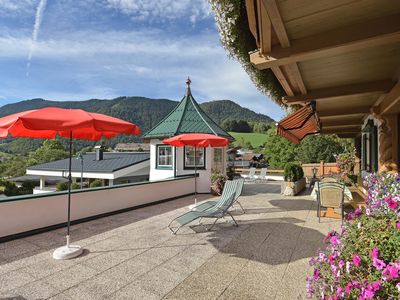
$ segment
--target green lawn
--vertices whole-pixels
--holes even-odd
[[[229,132],[235,139],[234,145],[237,146],[242,139],[246,142],[247,141],[249,141],[252,145],[254,147],[258,147],[262,145],[266,142],[266,138],[267,136],[266,134],[258,133],[243,133],[233,132]]]

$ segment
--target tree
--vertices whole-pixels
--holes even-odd
[[[240,119],[237,123],[237,127],[233,131],[237,132],[248,133],[252,132],[252,128],[247,121],[241,120]]]
[[[61,141],[55,139],[53,140],[44,140],[43,145],[34,152],[30,154],[28,160],[27,165],[29,166],[37,164],[40,164],[52,161],[63,159],[68,157],[69,155],[68,151],[65,148]]]
[[[346,139],[342,139],[334,135],[310,135],[303,140],[299,146],[298,153],[298,159],[303,163],[317,163],[321,161],[330,162],[336,162],[335,156],[346,151],[346,149],[350,149],[352,146],[351,140]]]
[[[271,167],[274,168],[283,169],[287,162],[293,162],[297,161],[297,155],[298,147],[294,144],[286,139],[276,134],[276,129],[273,127],[267,131],[267,137],[265,145],[265,150],[264,154],[266,157]]]
[[[231,131],[235,132],[237,127],[237,121],[233,119],[230,118],[224,119],[220,126],[226,131]]]
[[[26,157],[22,156],[15,156],[11,158],[4,160],[0,165],[0,178],[6,178],[20,176],[24,175],[26,170],[26,164],[27,160]]]
[[[252,122],[250,123],[249,123],[253,130],[253,132],[260,133],[265,133],[271,128],[271,124],[263,122]]]

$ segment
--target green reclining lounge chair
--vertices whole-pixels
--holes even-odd
[[[238,203],[243,213],[245,213],[245,211],[241,204],[238,200],[242,192],[245,180],[243,179],[245,178],[238,178],[240,179],[235,179],[231,181],[237,181],[236,182],[236,187],[230,184],[228,184],[230,181],[226,181],[223,191],[223,195],[226,192],[228,196],[232,191],[230,191],[230,189],[235,188],[235,198],[233,204]],[[207,209],[216,205],[218,201],[212,200],[211,200],[200,204],[196,206],[195,210],[198,211],[203,211]],[[222,194],[221,197],[223,196]]]
[[[184,214],[172,220],[168,226],[172,233],[176,234],[181,227],[194,221],[195,220],[205,218],[215,218],[214,222],[210,228],[206,228],[206,230],[211,230],[218,220],[219,219],[229,215],[232,219],[235,225],[238,226],[237,222],[229,212],[228,210],[232,205],[235,199],[236,192],[236,188],[238,185],[238,181],[227,181],[226,185],[228,185],[225,193],[225,187],[219,201],[213,206],[206,209],[202,211],[191,211]],[[171,225],[175,222],[179,224],[179,225],[175,230]]]

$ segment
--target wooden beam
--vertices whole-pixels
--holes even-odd
[[[303,94],[301,95],[307,94],[307,90],[304,83],[299,69],[297,64],[293,63],[285,66],[281,66],[281,67],[285,72],[287,76],[295,94]]]
[[[254,53],[250,55],[250,62],[259,69],[264,69],[296,62],[337,55],[351,51],[355,51],[367,48],[393,43],[400,41],[400,14],[390,16],[387,16],[361,23],[339,28],[301,39],[291,41],[291,47],[287,48],[277,46],[273,48],[268,56],[265,56],[260,53]]]
[[[355,84],[332,87],[320,89],[309,91],[309,93],[304,95],[295,96],[289,97],[285,97],[284,100],[287,104],[296,104],[300,102],[310,102],[314,100],[330,99],[331,98],[352,95],[368,93],[377,92],[384,92],[388,91],[392,88],[394,83],[390,80],[378,80],[380,81],[367,82]]]
[[[293,89],[280,68],[281,67],[274,67],[270,69],[273,71],[273,72],[275,76],[280,83],[284,90],[288,96],[294,96],[294,94]]]
[[[266,54],[270,53],[272,45],[271,46],[272,31],[271,22],[268,15],[267,11],[262,0],[257,0],[257,1],[258,22],[260,45],[260,52]]]
[[[353,133],[357,133],[361,132],[361,126],[359,127],[355,128],[323,128],[321,129],[321,133],[330,134],[344,134]]]
[[[280,14],[279,9],[275,0],[262,0],[264,6],[267,10],[270,20],[273,26],[275,32],[280,43],[281,47],[285,48],[290,47],[290,42],[282,19]]]
[[[250,31],[254,37],[256,41],[257,47],[259,47],[259,36],[257,26],[257,22],[255,12],[256,14],[256,9],[254,3],[255,0],[246,0],[246,10],[248,19],[249,27]]]
[[[355,138],[360,134],[356,133],[344,133],[340,134],[341,133],[337,134],[339,136],[337,137],[344,138]]]
[[[346,116],[359,115],[368,114],[372,111],[370,107],[363,107],[347,108],[343,108],[333,109],[325,111],[318,111],[318,106],[317,108],[317,115],[322,118],[325,117],[342,116]]]
[[[384,98],[380,104],[378,110],[380,114],[387,114],[391,113],[391,110],[395,105],[400,104],[400,82],[398,82],[390,91]]]
[[[352,126],[356,125],[361,126],[362,122],[362,119],[358,118],[354,119],[335,119],[331,118],[329,119],[320,119],[320,121],[323,127],[336,126]]]
[[[361,130],[361,124],[353,125],[341,125],[325,126],[323,123],[322,128],[322,129],[333,130],[339,130],[337,131],[344,130],[351,130],[356,129]]]

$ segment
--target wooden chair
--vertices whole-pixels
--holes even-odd
[[[321,179],[321,182],[326,182],[324,183],[329,182],[337,182],[337,179],[333,177],[325,177]]]
[[[324,212],[324,216],[329,217],[337,218],[338,214],[333,210],[336,208],[341,208],[341,215],[340,217],[343,225],[344,209],[344,191],[345,185],[335,182],[317,182],[317,203],[318,207],[317,214],[320,223],[321,211],[321,207],[326,207],[328,211]]]

